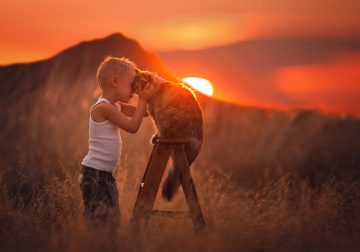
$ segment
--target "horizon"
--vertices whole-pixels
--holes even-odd
[[[0,66],[35,62],[49,59],[65,50],[83,42],[101,39],[116,33],[137,41],[142,48],[159,56],[166,67],[180,79],[192,76],[205,79],[213,84],[215,98],[242,105],[277,108],[284,110],[295,108],[312,108],[339,114],[348,113],[360,115],[360,103],[356,98],[360,93],[358,85],[360,62],[360,5],[354,0],[340,2],[336,0],[300,1],[257,1],[243,0],[236,4],[231,0],[210,0],[206,5],[188,0],[177,2],[155,1],[152,8],[147,7],[146,2],[136,2],[123,3],[116,1],[101,3],[96,0],[84,1],[66,1],[51,3],[44,0],[36,0],[25,2],[15,0],[3,4],[0,17],[3,28],[0,37]],[[267,45],[245,47],[239,51],[239,58],[234,57],[231,46],[243,45],[252,41],[277,41],[290,42],[271,47]],[[170,58],[175,53],[192,55],[187,59]],[[206,59],[201,53],[218,50],[216,55],[209,53]],[[216,62],[219,56],[222,62]]]
[[[318,79],[319,83],[314,83],[316,92],[329,89],[332,86],[327,86],[321,83],[321,78],[325,80],[332,85],[338,90],[345,89],[350,90],[339,94],[341,95],[333,98],[324,102],[320,103],[318,97],[313,97],[302,103],[286,103],[270,93],[267,99],[262,99],[254,93],[246,93],[247,88],[242,81],[235,85],[229,85],[221,74],[224,69],[215,69],[211,72],[208,70],[204,72],[201,66],[199,69],[187,66],[179,59],[174,62],[163,57],[163,55],[175,55],[185,53],[193,53],[209,51],[220,49],[225,49],[245,43],[260,42],[288,42],[297,43],[301,42],[308,43],[323,41],[337,41],[354,42],[349,38],[304,38],[300,41],[295,38],[274,37],[272,38],[260,38],[243,41],[238,41],[225,45],[212,46],[208,48],[200,49],[174,50],[175,51],[152,52],[161,58],[166,67],[179,79],[183,79],[191,76],[202,78],[211,82],[214,89],[213,99],[229,103],[236,105],[262,109],[271,109],[285,112],[298,109],[311,110],[318,110],[325,114],[340,116],[347,116],[360,117],[360,104],[353,99],[347,101],[347,94],[353,96],[360,90],[357,87],[356,82],[359,76],[356,69],[360,68],[360,54],[355,51],[349,51],[346,55],[342,52],[334,55],[322,63],[318,64],[302,65],[289,65],[289,67],[274,67],[270,75],[266,74],[270,81],[267,88],[272,89],[275,93],[280,91],[290,99],[297,99],[306,93],[311,94],[313,88],[298,81],[293,81],[302,76],[300,79],[314,80]],[[113,32],[103,37],[80,41],[68,47],[64,48],[50,57],[31,62],[19,62],[7,65],[0,65],[2,67],[13,65],[29,64],[50,59],[69,49],[84,43],[103,40],[111,36],[120,36],[127,40],[135,40],[144,50],[149,51],[142,46],[141,42],[121,32]],[[324,74],[328,72],[327,68],[334,69],[339,74],[329,80]],[[344,77],[350,81],[348,85],[342,85],[341,82]],[[253,76],[255,83],[259,81],[257,76]],[[257,89],[262,90],[261,84]],[[335,100],[335,105],[332,104],[332,100]],[[289,83],[299,83],[289,85]],[[207,63],[200,62],[202,65]],[[280,88],[281,90],[275,91]]]
[[[360,78],[356,71],[360,66],[360,53],[350,51],[344,54],[340,49],[339,53],[334,55],[322,63],[318,64],[289,65],[288,67],[273,68],[271,75],[268,75],[269,81],[268,88],[273,89],[274,94],[280,91],[290,99],[296,99],[307,96],[313,92],[317,92],[331,89],[331,85],[338,91],[344,89],[348,91],[339,94],[340,96],[327,99],[317,97],[313,97],[304,102],[286,103],[281,99],[269,96],[270,100],[262,99],[255,94],[246,93],[247,87],[241,82],[237,85],[229,85],[220,73],[225,69],[213,69],[212,73],[191,67],[186,67],[180,59],[174,62],[166,60],[166,55],[189,53],[193,53],[202,52],[220,49],[225,49],[245,43],[258,42],[287,42],[298,43],[300,42],[309,43],[321,41],[331,41],[336,42],[340,41],[349,42],[357,41],[357,38],[353,40],[349,38],[303,38],[299,40],[296,38],[273,37],[271,38],[260,38],[242,41],[238,41],[224,45],[215,45],[207,48],[152,52],[161,58],[162,61],[171,71],[177,78],[182,79],[192,77],[202,78],[210,82],[214,91],[212,98],[221,101],[237,105],[262,109],[269,109],[287,112],[288,111],[300,109],[309,110],[318,110],[325,114],[341,116],[347,116],[360,117],[360,102],[358,103],[356,99],[347,100],[346,96],[354,96],[359,90],[355,82]],[[19,62],[7,65],[0,65],[0,67],[20,64],[29,64],[50,59],[73,47],[75,47],[83,43],[103,40],[111,36],[120,36],[127,40],[135,40],[144,50],[149,51],[142,46],[141,42],[121,32],[113,32],[103,37],[80,41],[68,47],[64,48],[50,57],[31,62]],[[326,75],[328,67],[339,74],[329,79]],[[302,83],[297,80],[301,76],[300,80],[305,78],[309,81],[318,81],[312,84],[315,89],[308,84]],[[341,85],[343,78],[349,81],[348,85]],[[322,80],[325,80],[330,86],[323,85]],[[258,77],[254,76],[255,84]],[[261,84],[257,89],[261,90]],[[165,54],[165,59],[161,57]],[[335,105],[331,104],[335,100]]]

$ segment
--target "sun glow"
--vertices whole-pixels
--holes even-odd
[[[210,81],[207,80],[203,78],[195,77],[187,77],[182,79],[182,82],[186,83],[196,90],[209,96],[212,96],[213,94],[213,87]]]

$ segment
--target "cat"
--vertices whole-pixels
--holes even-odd
[[[155,91],[153,95],[148,101],[148,108],[150,116],[158,132],[152,136],[150,141],[153,145],[158,137],[167,138],[189,138],[189,143],[184,144],[184,147],[189,166],[194,162],[200,151],[203,143],[203,112],[196,98],[194,91],[185,84],[180,82],[169,81],[157,75],[157,73],[144,70],[136,69],[136,76],[132,84],[132,92],[138,94],[144,88],[145,84],[155,85]],[[163,184],[162,191],[162,197],[167,201],[171,201],[181,183],[179,169],[174,161],[172,166]]]

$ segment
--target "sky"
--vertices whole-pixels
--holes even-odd
[[[354,37],[360,38],[360,0],[208,0],[196,1],[192,0],[170,1],[166,0],[150,1],[92,0],[64,0],[60,1],[38,0],[14,0],[8,1],[0,0],[0,65],[24,62],[30,62],[51,57],[59,52],[80,42],[104,37],[117,32],[137,40],[146,50],[157,53],[182,49],[195,49],[209,48],[247,40],[273,38],[311,39],[318,38],[350,39]],[[254,93],[247,95],[243,89],[221,95],[230,101],[243,103],[247,99],[249,105],[269,106],[278,107],[286,103],[285,107],[299,106],[312,108],[316,107],[338,113],[348,112],[360,115],[360,89],[359,85],[360,53],[345,53],[345,57],[339,55],[324,64],[312,65],[286,66],[276,69],[269,74],[269,79],[258,81],[271,83],[266,88],[266,96],[279,89],[284,97],[263,97],[256,95],[262,92],[263,87],[256,81],[267,76],[255,76],[247,73],[249,85],[253,87]],[[220,95],[215,90],[231,90],[221,78],[215,85],[214,97]],[[241,87],[236,82],[233,87]],[[220,76],[225,73],[216,73]],[[288,101],[294,101],[291,105]]]
[[[360,32],[360,2],[353,0],[286,0],[217,0],[195,1],[191,0],[173,1],[163,0],[159,1],[71,0],[54,1],[42,0],[19,0],[5,1],[1,0],[0,23],[1,27],[0,40],[0,65],[19,62],[29,62],[50,57],[60,51],[81,41],[103,37],[115,32],[120,32],[127,36],[138,40],[144,48],[153,51],[166,51],[180,49],[197,49],[232,43],[238,41],[256,38],[281,36],[286,37],[343,36],[352,36]]]

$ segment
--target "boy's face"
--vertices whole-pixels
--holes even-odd
[[[132,90],[131,85],[136,75],[136,74],[135,70],[131,70],[127,74],[123,74],[122,76],[115,75],[117,76],[113,76],[112,81],[113,79],[113,84],[115,85],[117,94],[117,100],[124,102],[128,102],[131,98],[133,93]]]

